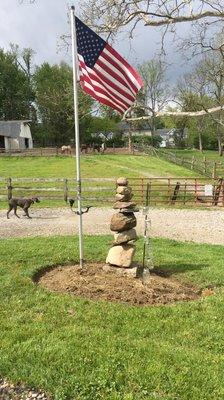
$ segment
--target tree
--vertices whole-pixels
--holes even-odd
[[[204,59],[201,65],[201,73],[206,81],[207,85],[207,90],[216,105],[221,106],[224,102],[224,47],[220,51],[213,54],[207,55]],[[218,144],[219,153],[220,157],[223,153],[224,129],[224,115],[222,109],[213,117],[211,117],[216,125],[216,132]]]
[[[168,86],[166,82],[166,64],[159,59],[155,58],[143,63],[138,69],[143,79],[144,83],[142,100],[140,100],[144,105],[150,108],[151,114],[151,128],[152,136],[154,136],[156,131],[156,112],[161,111],[167,103],[169,97],[169,93]]]
[[[17,44],[14,44],[10,43],[10,50],[11,54],[15,57],[16,62],[19,68],[26,74],[28,82],[29,88],[29,96],[27,104],[27,108],[29,113],[29,118],[35,125],[36,121],[36,110],[33,103],[35,98],[34,88],[33,81],[34,63],[33,62],[35,53],[33,49],[31,48],[24,48],[21,50]]]
[[[51,66],[50,64],[45,63],[36,69],[34,77],[36,92],[36,102],[38,113],[38,117],[42,124],[42,132],[45,131],[45,143],[59,145],[69,143],[74,137],[74,122],[73,99],[73,76],[71,67],[65,63]],[[91,108],[93,103],[92,99],[80,90],[79,97],[79,110],[80,132],[81,139],[85,134],[86,125],[89,121]]]
[[[221,44],[223,36],[220,32],[220,37],[214,39],[210,43],[210,45],[206,45],[204,39],[201,40],[201,44],[206,51],[203,55],[198,63],[194,67],[191,73],[185,76],[181,86],[179,84],[179,94],[182,93],[182,98],[188,91],[195,97],[191,103],[191,110],[197,110],[204,109],[207,113],[207,118],[206,115],[197,118],[197,122],[199,137],[199,145],[202,150],[202,138],[199,133],[202,132],[203,127],[208,119],[212,120],[213,126],[216,125],[216,133],[219,151],[220,156],[223,150],[223,137],[224,127],[223,112],[220,108],[215,114],[210,114],[206,111],[212,106],[217,106],[221,108],[224,102],[224,45]]]
[[[20,66],[17,62],[17,58],[13,52],[6,52],[2,49],[0,49],[0,119],[8,120],[19,119],[29,119],[29,104],[32,97],[33,99],[33,92],[31,97],[31,91],[30,82],[27,75]]]
[[[194,70],[191,74],[187,74],[181,82],[179,82],[177,90],[178,96],[178,100],[182,107],[180,108],[184,111],[200,111],[203,107],[207,109],[215,104],[210,97],[206,93],[206,82],[203,78],[197,65]],[[200,116],[191,118],[184,117],[186,122],[186,126],[189,130],[193,130],[197,132],[198,136],[198,146],[201,153],[203,150],[203,134],[206,130],[207,126],[210,121],[208,114]]]

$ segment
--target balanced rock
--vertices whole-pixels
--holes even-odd
[[[112,244],[116,245],[129,242],[129,241],[133,241],[137,240],[137,236],[136,231],[135,229],[132,229],[118,233],[115,233],[114,236],[114,243]]]
[[[118,178],[116,182],[118,186],[127,186],[128,185],[128,181],[127,178],[121,177],[119,178]]]
[[[137,203],[131,202],[118,201],[114,204],[113,208],[116,209],[131,209],[131,210],[135,208],[136,204]]]
[[[118,201],[130,201],[133,196],[133,195],[134,194],[130,193],[126,195],[118,194],[115,195],[115,200]]]
[[[110,248],[106,261],[106,263],[117,266],[124,267],[130,267],[132,262],[135,251],[135,247],[133,245],[125,244],[124,245],[120,245]]]
[[[119,212],[112,216],[110,226],[111,231],[115,231],[120,232],[125,231],[131,229],[135,227],[137,223],[136,218],[133,213],[131,213],[124,215],[123,213]]]
[[[117,195],[118,194],[125,195],[131,195],[132,189],[130,187],[126,186],[118,186],[116,190]]]

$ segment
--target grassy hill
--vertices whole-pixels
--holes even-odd
[[[195,173],[185,168],[176,165],[156,157],[150,156],[118,155],[90,155],[81,157],[81,173],[83,178],[94,177],[116,178],[120,176],[135,177],[194,177]],[[0,177],[11,177],[17,178],[26,177],[37,178],[41,177],[46,178],[75,178],[76,170],[75,158],[71,157],[12,157],[0,157]]]

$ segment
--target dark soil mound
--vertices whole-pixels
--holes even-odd
[[[96,263],[85,264],[82,270],[79,265],[69,266],[60,266],[44,273],[38,280],[39,284],[52,291],[68,293],[74,296],[97,300],[105,300],[126,303],[139,306],[156,305],[171,303],[178,301],[194,300],[200,297],[199,291],[191,285],[184,284],[176,280],[171,277],[167,277],[152,273],[147,283],[143,283],[141,279],[135,277],[136,273],[136,268],[124,269],[114,267],[110,267],[104,264]]]

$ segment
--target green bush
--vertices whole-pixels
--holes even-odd
[[[160,147],[162,140],[161,136],[157,135],[152,136],[142,135],[144,136],[139,136],[135,135],[137,136],[132,136],[132,140],[133,144],[135,144],[147,146]]]
[[[118,133],[117,133],[113,135],[113,138],[107,140],[106,142],[106,146],[109,147],[116,147],[116,148],[120,147],[124,147],[125,143],[125,141],[122,136],[122,134]]]

